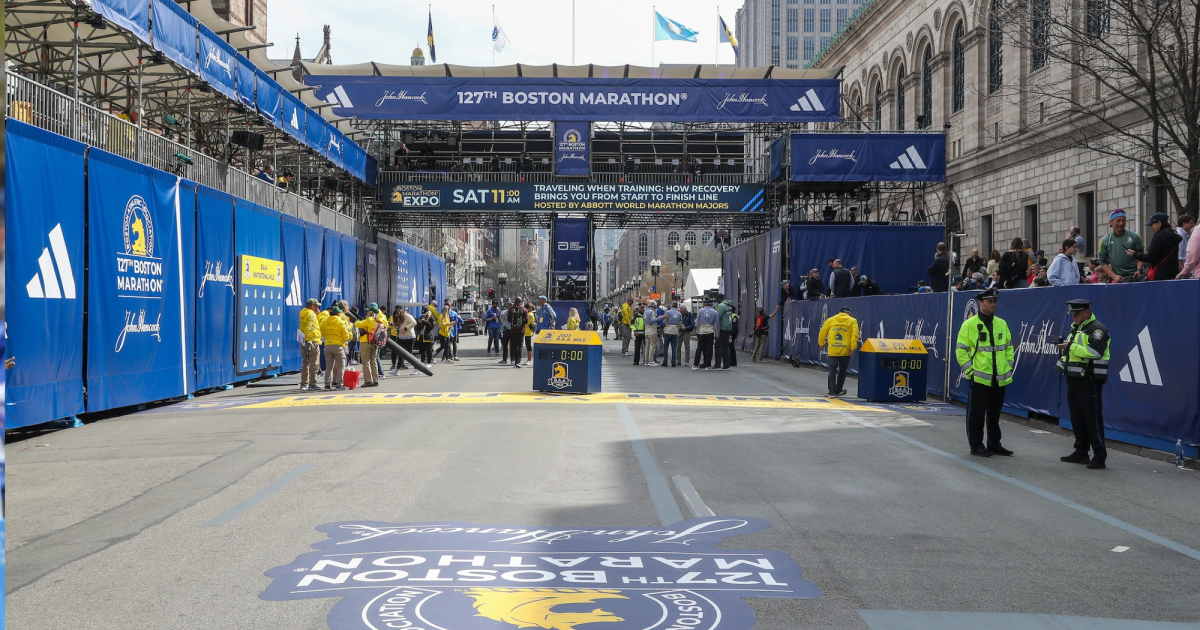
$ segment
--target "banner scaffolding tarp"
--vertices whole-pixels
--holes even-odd
[[[290,93],[283,92],[282,87],[260,69],[256,69],[256,108],[267,120],[300,140],[303,140],[302,130],[304,124],[302,119],[299,123],[299,131],[292,127],[289,119],[282,117],[288,115],[285,107],[281,114],[281,108],[286,99],[285,94],[290,97]],[[293,96],[294,102],[299,103]]]
[[[234,379],[232,314],[236,306],[235,285],[236,261],[234,253],[234,197],[206,186],[199,186],[197,194],[197,218],[196,263],[198,278],[195,324],[197,389],[206,389],[231,383]]]
[[[88,160],[89,251],[87,357],[88,411],[97,411],[185,395],[194,390],[194,369],[191,343],[194,273],[195,184],[92,147]]]
[[[282,107],[278,123],[283,130],[295,139],[301,142],[306,142],[306,117],[305,108],[301,101],[289,92],[282,91]]]
[[[238,100],[244,105],[250,107],[255,107],[256,99],[256,68],[250,60],[241,54],[236,54],[237,74],[237,84]]]
[[[236,81],[237,67],[237,51],[205,25],[199,24],[199,71],[201,78],[209,83],[213,87],[233,100],[238,100]]]
[[[325,229],[317,223],[305,221],[304,226],[304,247],[305,265],[303,270],[302,287],[302,303],[306,304],[308,299],[313,298],[322,299],[323,277],[323,262]]]
[[[144,0],[93,0],[92,8],[106,19],[127,30],[147,44],[151,43],[149,12],[149,4]]]
[[[342,242],[341,235],[334,230],[326,228],[324,236],[324,252],[322,270],[322,285],[321,294],[317,297],[321,302],[322,309],[328,308],[334,301],[343,299],[343,268]]]
[[[299,370],[302,364],[301,347],[303,343],[303,337],[299,332],[299,315],[308,298],[304,295],[305,241],[304,222],[296,217],[281,214],[281,239],[284,268],[284,285],[283,290],[286,296],[283,311],[283,355],[282,370],[286,372]]]
[[[945,181],[946,136],[942,133],[888,132],[854,133],[825,133],[810,132],[791,134],[791,181],[835,181],[858,182],[883,181]]]
[[[6,185],[5,278],[9,325],[6,356],[17,360],[13,369],[6,370],[4,427],[8,428],[27,426],[78,414],[84,411],[83,362],[83,324],[85,227],[84,144],[9,118],[7,122],[6,145]]]
[[[847,269],[857,266],[861,275],[865,275],[879,284],[884,293],[906,293],[921,280],[929,281],[926,271],[933,262],[937,244],[945,238],[945,228],[940,226],[872,225],[854,224],[802,224],[790,226],[790,279],[804,279],[812,268],[818,269],[823,285],[828,285],[830,270],[828,262],[830,258],[840,258]]]
[[[179,65],[195,74],[200,74],[197,62],[197,30],[198,20],[175,2],[170,0],[151,0],[154,47]]]
[[[351,307],[358,307],[360,314],[363,309],[358,303],[357,275],[357,243],[355,237],[347,234],[340,234],[342,263],[341,263],[342,295],[341,299],[346,300]]]

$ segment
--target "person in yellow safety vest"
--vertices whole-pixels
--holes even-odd
[[[1005,321],[996,315],[998,292],[994,287],[978,295],[979,313],[963,322],[957,337],[956,356],[964,377],[970,380],[966,417],[967,432],[971,455],[985,457],[996,455],[1010,456],[1014,453],[1002,446],[999,419],[1004,400],[1006,386],[1012,382],[1015,365],[1015,353],[1010,331]],[[984,428],[986,422],[987,446],[984,441]]]
[[[1059,458],[1062,462],[1087,464],[1088,469],[1106,469],[1106,454],[1104,424],[1102,410],[1102,388],[1108,378],[1110,339],[1109,330],[1095,318],[1090,309],[1090,300],[1076,299],[1067,302],[1073,321],[1069,336],[1056,346],[1064,352],[1057,367],[1066,376],[1068,405],[1075,439],[1073,454]],[[1092,457],[1088,457],[1090,446]]]
[[[355,327],[361,331],[359,338],[359,352],[364,382],[361,387],[377,387],[379,378],[378,365],[376,359],[379,348],[373,341],[373,334],[377,326],[382,325],[386,328],[388,324],[387,319],[379,311],[377,303],[371,303],[366,310],[366,316],[354,323]]]
[[[311,298],[307,302],[306,307],[299,313],[299,330],[305,339],[301,350],[302,358],[302,364],[300,374],[300,391],[317,390],[316,376],[319,369],[321,339],[319,299]]]
[[[838,314],[824,322],[819,333],[818,344],[823,347],[828,343],[827,350],[829,365],[827,397],[836,397],[845,395],[844,384],[847,374],[850,357],[859,346],[859,331],[858,322],[851,316],[849,307],[843,307]]]
[[[631,336],[631,326],[634,319],[633,298],[629,296],[620,308],[618,318],[618,334],[622,341],[622,356],[629,356],[629,347]]]
[[[535,331],[537,323],[536,316],[536,311],[532,308],[532,304],[527,305],[527,318],[524,337],[526,349],[527,358],[524,365],[528,366],[532,366],[532,341]]]
[[[566,330],[579,330],[580,318],[576,308],[571,308],[569,311],[568,317],[566,325]]]
[[[328,313],[321,323],[321,331],[325,340],[325,347],[324,351],[326,360],[325,381],[325,389],[344,390],[343,378],[346,356],[346,344],[350,335],[349,323],[339,306],[333,305],[328,309]]]

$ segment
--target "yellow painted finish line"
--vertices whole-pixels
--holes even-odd
[[[805,410],[836,409],[863,411],[873,408],[834,399],[788,396],[683,395],[620,393],[602,393],[586,395],[550,395],[534,392],[494,393],[449,393],[342,394],[332,395],[294,396],[237,407],[237,409],[258,409],[350,405],[445,404],[514,403],[523,404],[613,404],[617,403],[651,405],[789,409]]]

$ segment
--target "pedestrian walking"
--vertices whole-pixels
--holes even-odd
[[[1066,302],[1073,321],[1068,337],[1056,346],[1063,351],[1057,366],[1066,377],[1068,407],[1075,437],[1074,450],[1070,455],[1060,458],[1062,462],[1086,464],[1089,469],[1106,469],[1106,453],[1102,395],[1103,385],[1107,382],[1110,354],[1110,337],[1108,329],[1096,319],[1090,308],[1091,302],[1082,298]]]
[[[716,310],[718,317],[718,328],[715,352],[716,356],[714,369],[728,370],[731,365],[730,354],[732,350],[733,328],[733,304],[722,295],[718,295],[719,306]]]
[[[441,356],[440,362],[445,363],[452,363],[451,356],[451,346],[450,339],[453,322],[450,313],[451,309],[448,303],[441,308],[437,315],[438,333],[438,340],[439,344],[438,351]]]
[[[681,304],[679,308],[681,315],[681,324],[679,336],[679,345],[682,356],[682,363],[686,365],[692,363],[691,341],[696,325],[695,316],[689,310],[686,304]]]
[[[657,303],[651,299],[643,311],[643,326],[645,354],[645,358],[644,365],[651,366],[657,366],[658,364],[655,360],[658,350],[659,338],[659,316],[657,310]]]
[[[851,356],[858,347],[859,330],[857,320],[852,317],[848,307],[842,307],[838,314],[824,322],[818,335],[818,345],[826,348],[829,365],[828,370],[828,388],[827,397],[836,397],[845,395],[844,385]]]
[[[456,309],[450,308],[450,315],[451,321],[450,334],[451,356],[452,363],[459,361],[458,354],[458,344],[462,327],[464,323]]]
[[[376,302],[367,306],[365,316],[354,322],[354,327],[360,331],[358,338],[363,381],[360,387],[377,387],[379,378],[377,358],[377,353],[380,347],[376,342],[377,334],[383,334],[386,341],[387,319],[380,313]]]
[[[397,314],[393,316],[396,326],[397,343],[406,351],[415,358],[415,348],[417,321],[409,312],[398,307]],[[393,352],[393,374],[398,376],[400,371],[406,367],[402,356],[399,352]],[[414,365],[410,375],[416,375],[420,373]]]
[[[524,342],[526,353],[526,360],[523,365],[531,366],[533,357],[532,348],[532,340],[536,331],[537,323],[535,311],[531,304],[526,306],[526,324],[524,330]]]
[[[998,293],[997,289],[989,289],[976,297],[980,312],[963,322],[958,333],[956,348],[956,357],[963,375],[970,382],[966,415],[967,436],[971,455],[985,457],[996,455],[1010,456],[1014,453],[1002,446],[999,419],[1005,396],[1005,388],[1012,382],[1015,366],[1015,353],[1010,331],[1005,321],[996,316]],[[986,424],[986,447],[983,435]]]
[[[697,348],[692,366],[693,370],[701,369],[708,370],[712,369],[714,347],[719,325],[719,315],[716,309],[712,308],[713,300],[705,297],[702,307],[696,315]]]
[[[672,303],[663,316],[664,327],[662,336],[663,350],[663,359],[662,366],[667,367],[669,361],[670,367],[677,367],[679,363],[679,336],[682,323],[682,315],[678,309],[678,303]]]
[[[424,307],[417,329],[417,346],[420,361],[427,366],[432,366],[434,359],[433,344],[436,337],[438,328],[437,321],[437,316],[433,303]]]
[[[491,304],[485,315],[485,323],[487,334],[487,349],[486,356],[490,356],[494,348],[497,355],[501,354],[502,313],[499,307],[497,300],[492,300]]]
[[[728,361],[727,365],[730,367],[735,367],[738,365],[737,360],[737,338],[740,333],[740,325],[739,321],[740,317],[736,306],[731,306],[731,312],[732,328],[729,342]]]
[[[320,362],[320,351],[322,335],[318,321],[319,307],[320,301],[311,297],[299,314],[299,331],[303,335],[304,341],[301,349],[302,363],[300,374],[300,387],[301,391],[318,389],[316,378]]]
[[[516,298],[510,306],[506,318],[509,335],[508,357],[514,367],[522,367],[520,362],[522,342],[524,338],[524,331],[528,322],[528,314],[523,307],[521,298]]]
[[[601,315],[601,323],[603,331],[603,337],[606,341],[608,338],[609,332],[613,319],[610,307],[605,307]]]
[[[343,384],[346,356],[346,344],[351,335],[350,325],[339,306],[333,305],[328,310],[329,314],[321,324],[321,331],[325,341],[324,349],[326,362],[324,381],[326,390],[340,390],[345,389]]]
[[[769,315],[765,312],[765,308],[759,307],[755,321],[753,333],[754,339],[754,346],[752,354],[752,362],[765,362],[764,354],[769,333],[769,319],[778,313],[779,307],[777,306],[775,311]]]
[[[556,328],[556,323],[557,315],[545,296],[538,296],[539,304],[537,311],[537,322],[535,332],[540,332],[543,330],[552,330]],[[578,314],[576,311],[576,318],[578,321]]]
[[[618,334],[622,341],[622,356],[629,356],[629,349],[631,333],[631,326],[634,316],[634,301],[632,297],[628,297],[624,303],[620,307],[618,319]]]

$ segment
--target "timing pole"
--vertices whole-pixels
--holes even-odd
[[[652,4],[652,57],[651,68],[655,67],[654,66],[656,41],[656,22],[657,16],[656,11],[656,7]]]
[[[575,54],[576,50],[576,1],[572,0],[572,54],[571,61],[572,65],[576,65],[576,58]]]

